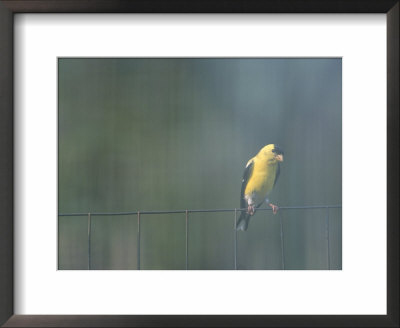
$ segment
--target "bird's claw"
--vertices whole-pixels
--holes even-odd
[[[253,216],[255,211],[254,206],[254,204],[250,204],[252,205],[248,205],[248,211],[247,209],[248,214],[252,216],[252,214]]]
[[[273,214],[275,215],[277,212],[279,208],[279,207],[275,205],[270,203],[271,204],[268,204],[272,209]]]

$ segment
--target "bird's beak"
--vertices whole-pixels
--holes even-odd
[[[277,155],[276,156],[277,161],[283,162],[283,155],[281,154]]]

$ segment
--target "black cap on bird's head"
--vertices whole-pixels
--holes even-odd
[[[274,149],[273,147],[272,151],[275,155],[275,158],[279,161],[283,161],[283,159],[284,151],[279,147],[275,145],[274,144]]]
[[[284,155],[284,151],[279,147],[275,145],[274,144],[274,149],[271,151],[278,155]]]

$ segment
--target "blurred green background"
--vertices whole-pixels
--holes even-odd
[[[214,209],[239,207],[241,180],[245,164],[266,144],[275,143],[286,152],[279,179],[269,199],[278,206],[331,205],[341,204],[342,194],[342,108],[342,59],[280,59],[232,58],[122,59],[61,58],[58,62],[59,95],[58,156],[58,213],[116,212],[146,210]],[[341,209],[329,209],[329,250],[326,236],[327,214],[326,209],[304,209],[300,210],[280,210],[276,216],[270,211],[260,211],[251,219],[248,231],[237,233],[237,269],[282,269],[280,219],[283,224],[285,269],[326,269],[330,260],[330,269],[342,269],[342,238]],[[189,269],[234,269],[234,213],[197,213],[190,214],[188,231]],[[137,216],[92,216],[91,221],[91,269],[137,269]],[[185,269],[185,214],[143,215],[141,219],[141,269]],[[88,269],[87,217],[58,216],[59,269]]]

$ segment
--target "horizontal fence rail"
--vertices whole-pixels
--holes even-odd
[[[90,212],[91,216],[108,216],[129,215],[148,214],[176,214],[195,213],[206,213],[229,212],[238,212],[247,211],[247,208],[236,208],[232,209],[199,209],[183,210],[161,211],[140,211],[118,212]],[[318,205],[316,206],[278,206],[279,210],[312,209],[320,209],[341,208],[341,205]],[[84,213],[61,213],[57,216],[87,216],[88,212]],[[259,208],[255,211],[271,211],[273,208]]]
[[[137,270],[141,270],[140,251],[141,229],[141,217],[144,215],[167,214],[185,214],[185,269],[188,270],[189,266],[189,236],[188,232],[189,218],[189,213],[209,213],[234,212],[234,223],[233,227],[234,233],[234,243],[233,247],[234,259],[234,269],[237,270],[237,232],[236,228],[237,220],[237,213],[240,212],[247,211],[247,208],[226,209],[193,209],[165,211],[142,211],[116,212],[63,213],[58,214],[59,217],[87,217],[87,223],[88,227],[87,236],[88,264],[88,270],[92,270],[91,255],[91,245],[92,223],[94,216],[136,216],[137,220]],[[339,205],[317,205],[315,206],[285,206],[279,207],[279,210],[326,209],[325,221],[326,219],[325,229],[327,248],[327,269],[330,269],[330,238],[329,209],[340,208],[343,206]],[[285,270],[284,234],[283,223],[282,217],[280,217],[280,229],[281,251],[281,268]],[[257,211],[272,211],[272,208],[258,208]]]

